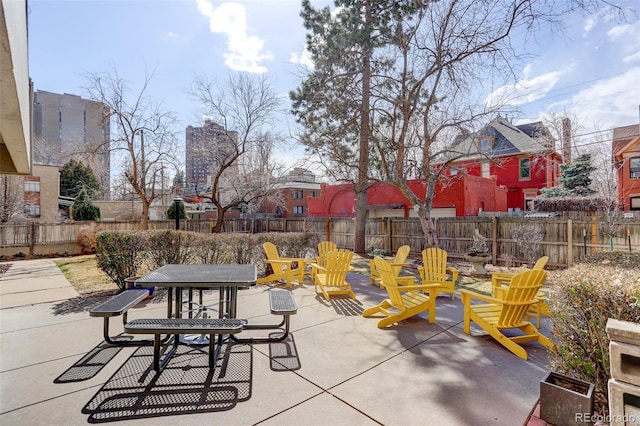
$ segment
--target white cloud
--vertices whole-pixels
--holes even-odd
[[[291,52],[290,58],[290,62],[294,64],[299,64],[311,69],[315,67],[308,50],[304,49],[299,55],[297,52]]]
[[[254,30],[247,24],[245,5],[232,2],[225,2],[216,7],[208,0],[197,0],[197,7],[199,12],[209,19],[209,28],[212,33],[227,35],[227,50],[223,55],[227,66],[236,71],[245,71],[255,73],[263,73],[268,70],[262,63],[267,60],[273,60],[273,54],[269,51],[264,49],[264,39],[250,34]]]
[[[589,126],[596,123],[602,128],[609,128],[626,125],[638,122],[638,99],[640,99],[640,87],[637,81],[640,74],[640,67],[636,67],[620,75],[605,80],[601,80],[587,88],[582,90],[567,100],[552,104],[547,107],[547,111],[569,111],[580,117],[584,125]]]
[[[597,15],[593,15],[586,18],[584,24],[583,29],[585,33],[589,33],[596,25],[598,21],[598,19]],[[583,34],[584,37],[587,34]]]
[[[629,55],[623,58],[623,63],[627,63],[640,62],[640,51],[637,51],[635,54]]]
[[[637,21],[632,24],[617,25],[611,28],[607,33],[610,43],[618,43],[617,50],[624,53],[629,53],[621,59],[625,63],[631,63],[640,61],[640,21]]]
[[[637,34],[637,29],[634,28],[634,25],[630,24],[625,24],[623,25],[618,25],[611,28],[607,33],[610,39],[611,40],[615,40],[621,37],[625,36],[629,36]]]
[[[497,89],[489,95],[485,100],[485,104],[489,106],[504,106],[511,105],[515,106],[530,103],[546,96],[548,92],[552,90],[565,71],[559,71],[551,72],[532,78],[526,78],[531,72],[531,67],[527,66],[524,73],[525,77],[513,84],[503,86]]]

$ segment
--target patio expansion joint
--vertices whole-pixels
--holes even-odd
[[[450,330],[459,326],[464,321],[460,321],[445,328],[431,336],[383,360],[360,372],[336,384],[326,388],[300,374],[298,371],[290,370],[289,371],[322,391],[296,404],[270,416],[255,424],[258,424],[273,418],[323,394],[327,394],[340,401],[377,424],[385,424],[377,420],[370,415],[343,399],[334,394],[331,390],[336,388],[352,380],[409,351]],[[268,354],[253,346],[253,349],[264,356],[269,357]],[[324,322],[326,323],[338,320],[336,319]],[[313,328],[316,324],[305,328]]]
[[[61,398],[79,393],[84,391],[101,387],[104,383],[101,383],[89,386],[88,386],[71,391],[66,393],[62,393],[57,395],[53,397],[47,398],[27,404],[5,411],[0,412],[0,415],[3,415],[14,412],[19,411],[26,408],[36,406],[50,401],[54,401]]]

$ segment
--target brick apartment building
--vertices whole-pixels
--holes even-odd
[[[222,126],[210,120],[205,120],[204,125],[200,127],[189,126],[186,128],[185,141],[185,164],[186,168],[185,173],[186,186],[187,190],[195,190],[196,186],[200,192],[206,192],[206,188],[210,185],[210,180],[219,167],[220,162],[236,149],[237,132],[232,131],[228,131]]]
[[[617,171],[618,191],[620,203],[620,208],[625,211],[636,211],[640,210],[640,124],[634,124],[613,129],[612,151],[615,166]]]

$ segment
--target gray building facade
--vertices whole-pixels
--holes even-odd
[[[108,109],[104,104],[71,94],[60,94],[39,90],[34,93],[33,114],[33,163],[62,166],[73,158],[80,161],[91,168],[101,184],[104,199],[109,199],[110,187],[110,136],[109,113]]]

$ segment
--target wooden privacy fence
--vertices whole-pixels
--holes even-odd
[[[548,255],[550,265],[561,267],[567,266],[594,252],[611,250],[640,251],[640,221],[636,219],[625,219],[618,222],[618,233],[611,239],[602,233],[602,224],[595,218],[566,219],[560,218],[473,217],[469,218],[438,218],[435,223],[440,247],[447,251],[452,260],[462,261],[472,242],[475,228],[486,238],[495,265],[510,262],[515,266],[527,261],[521,249],[523,243],[514,238],[517,229],[524,227],[534,227],[534,233],[540,236],[538,256]],[[355,221],[349,218],[303,218],[299,219],[248,219],[226,220],[222,232],[262,233],[267,232],[307,232],[313,234],[317,240],[331,240],[340,247],[353,248]],[[34,254],[37,246],[41,255],[49,245],[51,254],[56,254],[54,246],[65,244],[76,244],[81,230],[91,225],[84,222],[45,224],[35,223],[0,225],[0,254],[17,253]],[[417,218],[374,218],[367,220],[365,242],[367,250],[378,249],[393,253],[402,245],[410,245],[412,256],[418,257],[421,250],[425,248],[423,231]],[[214,223],[208,221],[189,220],[180,222],[181,229],[201,233],[210,233]],[[98,230],[133,230],[138,228],[138,222],[98,222]],[[148,229],[175,229],[175,221],[151,221]]]

